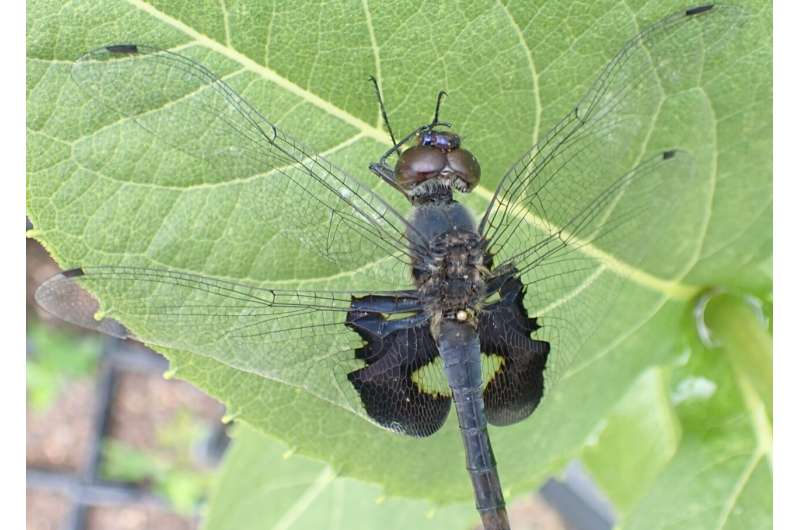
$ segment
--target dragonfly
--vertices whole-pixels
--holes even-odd
[[[683,67],[700,64],[720,44],[741,15],[736,8],[708,4],[681,10],[649,26],[627,42],[602,70],[583,97],[505,173],[480,217],[459,200],[480,185],[481,165],[449,123],[439,118],[444,92],[437,99],[433,119],[397,140],[391,127],[377,81],[373,84],[392,146],[370,169],[396,198],[393,202],[280,129],[212,71],[180,53],[139,44],[111,44],[85,54],[72,65],[72,79],[98,103],[153,135],[170,158],[190,157],[201,176],[218,183],[254,177],[287,200],[282,218],[296,247],[341,272],[381,264],[383,288],[307,289],[278,283],[238,281],[180,269],[136,263],[84,263],[50,278],[37,289],[36,300],[45,310],[69,322],[119,338],[196,353],[301,389],[401,435],[429,438],[444,425],[454,405],[477,509],[486,530],[510,528],[488,426],[506,426],[528,419],[565,371],[592,348],[591,337],[609,319],[627,276],[609,261],[641,262],[654,246],[661,223],[669,219],[671,201],[692,186],[692,154],[675,146],[644,153],[648,128],[667,84],[680,82]],[[248,218],[258,221],[258,197],[249,200]],[[605,312],[584,301],[589,296],[604,301]]]

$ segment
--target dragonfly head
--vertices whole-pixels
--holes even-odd
[[[465,193],[471,191],[478,184],[480,176],[480,165],[474,156],[467,150],[460,147],[460,138],[456,133],[438,130],[430,126],[420,129],[416,136],[417,144],[402,152],[395,167],[395,175],[399,184],[411,195],[422,193],[436,184]]]

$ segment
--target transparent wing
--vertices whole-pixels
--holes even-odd
[[[707,209],[707,197],[700,189],[693,159],[687,152],[668,151],[656,155],[616,181],[600,194],[595,201],[578,216],[573,227],[577,233],[562,231],[560,236],[546,241],[528,267],[521,270],[521,278],[526,287],[526,307],[541,328],[534,333],[534,338],[549,341],[552,351],[546,376],[552,382],[576,367],[577,358],[586,363],[600,353],[597,344],[608,344],[628,331],[628,326],[643,316],[635,300],[641,299],[643,307],[671,288],[670,281],[646,272],[652,264],[688,264],[695,251],[697,228]],[[663,236],[668,226],[670,234],[684,234],[680,239],[670,238],[667,245]],[[663,270],[678,275],[679,271],[666,266]]]
[[[743,12],[737,7],[709,5],[678,12],[648,27],[628,42],[603,70],[579,103],[504,175],[479,226],[495,264],[512,263],[523,273],[539,262],[544,250],[569,244],[568,235],[589,242],[603,223],[586,224],[588,213],[616,181],[622,184],[648,172],[636,170],[644,158],[644,151],[666,90],[684,85],[690,88],[702,71],[702,66],[708,55],[734,33],[733,29],[743,20]]]
[[[527,265],[511,277],[522,280],[524,310],[510,319],[518,325],[497,325],[493,329],[498,338],[490,349],[483,350],[485,379],[494,383],[491,399],[485,398],[495,417],[491,422],[501,425],[521,421],[536,408],[542,393],[541,371],[544,366],[544,393],[551,392],[562,378],[605,355],[613,354],[615,343],[629,333],[673,286],[670,280],[647,274],[647,265],[660,263],[679,264],[690,263],[696,248],[697,225],[707,210],[707,195],[699,191],[693,159],[687,152],[668,151],[650,159],[610,185],[577,217],[574,226],[584,229],[593,238],[581,239],[566,231],[542,244]],[[493,270],[496,275],[516,270],[512,263],[505,263]],[[660,235],[667,226],[670,234],[684,234],[678,238],[672,237],[666,246]],[[619,254],[609,255],[607,248],[612,248]]]
[[[627,331],[617,324],[634,322],[641,317],[636,303],[653,304],[649,296],[670,288],[669,281],[645,272],[675,274],[667,264],[688,263],[695,248],[694,235],[707,207],[707,198],[697,183],[692,155],[674,148],[644,155],[664,94],[697,85],[705,61],[732,35],[744,19],[744,13],[736,7],[708,5],[678,12],[648,27],[629,41],[602,71],[585,96],[549,133],[517,162],[503,178],[479,226],[496,276],[513,269],[524,285],[525,317],[533,318],[531,338],[549,343],[545,376],[545,389],[580,365],[608,352],[599,346],[611,344]],[[537,367],[535,347],[529,345],[507,354],[507,359],[485,350],[486,374],[497,374],[496,407],[500,423],[513,423],[530,414],[539,398],[533,393],[516,401],[527,401],[524,408],[513,402],[516,381],[502,372],[513,364]],[[667,226],[670,234],[685,234],[665,246],[659,237]],[[522,343],[522,335],[511,330],[504,343]],[[646,295],[630,287],[635,284],[645,287]]]
[[[286,202],[283,217],[287,225],[298,224],[297,241],[345,269],[361,266],[368,257],[390,255],[406,263],[409,247],[405,235],[409,228],[402,215],[367,187],[308,148],[279,130],[222,80],[201,65],[179,54],[146,46],[130,44],[120,44],[100,48],[81,57],[73,66],[72,76],[76,83],[94,98],[121,116],[133,120],[159,139],[159,147],[190,156],[196,170],[192,180],[207,183],[229,182],[255,178],[281,181],[269,192],[285,194]],[[275,213],[270,211],[253,212],[253,222]]]
[[[47,311],[69,322],[124,339],[136,339],[153,346],[178,349],[209,357],[232,367],[300,388],[315,396],[374,421],[364,409],[363,401],[348,378],[374,360],[356,352],[364,345],[357,322],[345,325],[353,296],[362,296],[368,293],[274,289],[167,269],[121,266],[99,266],[75,269],[56,275],[41,285],[36,293],[36,300]],[[359,382],[382,391],[383,374],[415,369],[401,350],[381,358],[380,373],[361,375]],[[393,412],[406,405],[405,400],[390,391],[371,396],[374,405]],[[419,409],[408,411],[412,418],[424,417],[434,402],[419,400]],[[404,312],[414,301],[412,293],[387,293],[403,304]],[[107,300],[109,305],[101,308],[96,299]],[[382,308],[381,314],[390,315],[393,309]]]

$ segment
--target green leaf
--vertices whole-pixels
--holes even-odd
[[[675,2],[585,2],[448,4],[425,2],[295,4],[287,7],[259,1],[220,2],[56,1],[32,0],[28,7],[28,211],[36,236],[63,266],[138,262],[241,280],[346,286],[361,278],[357,288],[379,286],[386,268],[368,262],[357,275],[314,263],[280,222],[290,205],[268,196],[258,216],[244,214],[236,205],[258,197],[259,182],[206,183],[216,175],[191,175],[191,160],[166,158],[161,146],[128,121],[118,122],[69,81],[71,62],[85,51],[113,42],[144,42],[191,55],[222,75],[280,126],[374,186],[364,168],[387,148],[387,141],[367,76],[374,73],[382,82],[394,129],[405,132],[428,118],[438,89],[447,89],[446,112],[480,159],[485,179],[467,203],[480,211],[505,170],[575,103],[613,53],[643,25],[683,6]],[[654,133],[642,149],[674,144],[698,155],[698,188],[683,191],[704,208],[698,218],[678,218],[658,235],[662,248],[675,250],[631,274],[625,298],[614,307],[614,322],[595,339],[596,354],[575,365],[527,422],[490,431],[505,489],[528,490],[578,452],[585,440],[646,368],[672,360],[680,317],[700,285],[719,283],[769,292],[772,280],[763,264],[771,252],[771,63],[769,5],[748,2],[748,25],[712,62],[702,63],[696,88],[666,94]],[[177,374],[223,400],[232,412],[260,430],[277,436],[301,453],[323,458],[340,473],[380,483],[391,493],[448,501],[471,496],[455,418],[428,440],[405,438],[381,430],[332,402],[218,359],[175,350],[165,351]],[[602,313],[609,309],[598,302],[591,310]],[[377,187],[387,198],[392,191]]]
[[[422,529],[468,529],[474,527],[477,517],[472,503],[437,507],[426,501],[396,498],[385,498],[378,486],[338,476],[329,465],[294,454],[282,443],[262,435],[245,424],[237,424],[233,444],[226,454],[222,469],[213,487],[204,530],[280,528],[305,529],[334,528],[363,529],[384,528],[388,530],[409,528]]]
[[[653,368],[644,373],[601,425],[598,433],[585,448],[581,458],[602,490],[611,500],[620,516],[626,514],[646,492],[675,454],[680,440],[680,426],[669,399],[665,369]]]
[[[772,528],[772,465],[761,452],[748,452],[746,448],[730,442],[714,444],[705,438],[692,435],[686,437],[673,460],[629,516],[621,530],[666,529],[704,530],[710,529],[727,530],[767,530]]]
[[[648,372],[614,411],[596,443],[584,451],[584,459],[617,508],[623,530],[644,528],[719,529],[771,529],[772,478],[771,373],[763,364],[771,364],[771,339],[766,336],[767,325],[759,319],[757,309],[733,294],[716,294],[700,306],[705,309],[703,320],[711,337],[718,346],[709,350],[697,339],[690,341],[683,367]],[[669,391],[663,384],[668,379],[672,380]],[[680,505],[682,510],[669,509]]]
[[[627,514],[622,530],[656,529],[707,530],[755,530],[772,528],[772,429],[767,407],[737,363],[719,350],[707,350],[695,343],[688,364],[675,370],[671,394],[682,429],[681,443],[676,454],[636,505]]]

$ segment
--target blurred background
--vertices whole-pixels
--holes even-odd
[[[200,509],[207,495],[213,471],[228,444],[223,406],[185,382],[165,379],[167,360],[141,346],[118,341],[86,331],[48,317],[36,305],[32,296],[39,283],[59,270],[38,242],[27,240],[27,528],[31,530],[102,529],[132,530],[137,529],[188,530],[199,527]]]
[[[230,443],[233,425],[224,422],[224,406],[184,381],[169,379],[168,364],[163,357],[138,344],[120,341],[81,329],[50,317],[37,306],[32,295],[38,285],[60,270],[36,240],[27,239],[27,405],[26,409],[27,473],[27,530],[192,530],[202,528],[205,510],[214,485],[215,473]],[[577,463],[573,463],[561,479],[551,479],[538,494],[524,495],[511,503],[509,510],[514,530],[605,530],[613,527],[613,511]]]

